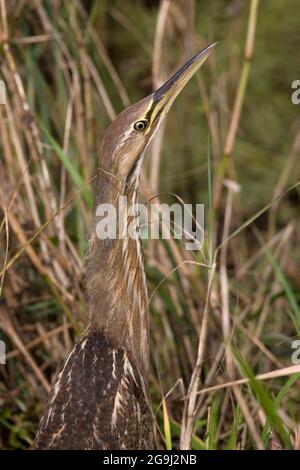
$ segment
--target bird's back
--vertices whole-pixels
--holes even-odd
[[[35,441],[35,449],[150,449],[154,448],[153,418],[149,404],[146,385],[140,372],[129,352],[121,348],[114,348],[108,338],[100,331],[89,331],[78,341],[65,361],[57,377],[43,414]]]

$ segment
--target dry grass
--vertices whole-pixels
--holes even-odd
[[[239,44],[245,43],[244,59],[221,44],[204,71],[179,101],[167,127],[162,129],[151,149],[142,180],[141,197],[148,200],[159,192],[177,193],[188,202],[202,182],[206,185],[205,191],[197,192],[197,202],[206,202],[206,240],[203,252],[185,251],[183,243],[174,240],[149,242],[144,246],[150,294],[151,328],[151,360],[150,389],[163,447],[203,449],[299,448],[299,388],[300,366],[291,364],[292,341],[300,336],[299,285],[299,206],[298,168],[300,128],[297,119],[290,119],[291,132],[286,130],[284,146],[278,150],[278,162],[270,179],[259,188],[261,196],[250,205],[248,201],[257,191],[255,177],[243,191],[248,169],[243,160],[248,155],[274,155],[269,142],[276,141],[276,132],[266,124],[265,145],[252,137],[256,116],[246,129],[243,105],[251,108],[255,95],[250,79],[255,71],[255,36],[259,34],[260,9],[266,15],[258,0],[231,2],[228,20]],[[0,77],[7,85],[7,105],[0,105],[1,275],[0,333],[7,346],[7,365],[0,365],[0,448],[31,448],[41,410],[58,365],[84,327],[87,317],[81,284],[81,263],[87,244],[87,235],[92,209],[92,183],[97,163],[95,149],[107,125],[123,107],[161,83],[173,69],[195,50],[219,38],[209,32],[204,37],[199,19],[199,4],[193,0],[181,1],[141,2],[126,9],[123,2],[87,2],[0,0],[1,50]],[[118,71],[114,64],[116,52],[125,58]],[[185,154],[190,155],[193,165],[185,167]],[[201,149],[194,141],[195,136],[204,140]],[[227,11],[221,0],[216,0],[225,16]],[[123,37],[110,42],[116,31]],[[299,77],[287,76],[288,83]],[[254,157],[253,166],[262,164]],[[179,183],[185,177],[186,187]]]

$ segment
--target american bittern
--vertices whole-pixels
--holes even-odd
[[[57,377],[40,422],[35,442],[35,448],[68,449],[152,449],[156,447],[154,424],[147,387],[148,351],[148,310],[147,294],[140,241],[129,238],[103,240],[98,238],[94,227],[84,265],[86,291],[90,318],[87,328],[66,359]],[[96,208],[101,203],[117,204],[119,197],[126,195],[130,205],[135,201],[139,182],[140,170],[146,147],[167,114],[174,100],[192,76],[209,55],[214,43],[193,57],[162,86],[152,94],[124,110],[109,127],[104,136],[100,150],[101,168],[97,181]],[[124,219],[129,217],[124,211]]]

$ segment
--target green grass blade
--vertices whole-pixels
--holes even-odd
[[[251,388],[269,420],[271,425],[280,436],[285,446],[285,449],[289,449],[292,448],[290,439],[288,434],[279,416],[273,399],[269,395],[263,384],[257,380],[256,380],[255,376],[250,367],[237,350],[233,349],[233,353],[241,370],[245,376],[249,379]]]
[[[85,185],[83,178],[75,166],[70,160],[68,156],[66,155],[61,147],[57,142],[52,136],[47,128],[41,124],[41,126],[47,139],[49,143],[53,148],[56,154],[61,161],[67,171],[71,177],[77,187],[82,190],[83,199],[89,208],[91,208],[93,204],[93,201],[90,189],[84,187]]]

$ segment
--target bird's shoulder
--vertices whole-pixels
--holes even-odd
[[[88,331],[75,345],[64,362],[55,382],[46,405],[35,442],[36,448],[83,448],[87,449],[148,448],[153,447],[153,439],[152,418],[145,381],[129,352],[122,348],[114,347],[108,338],[100,331]]]

